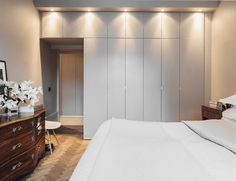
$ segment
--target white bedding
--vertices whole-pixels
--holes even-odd
[[[122,120],[109,120],[102,124],[89,146],[76,167],[70,180],[73,181],[236,181],[236,155],[224,147],[210,141],[201,137],[191,130],[183,123],[176,123],[146,122]]]
[[[194,131],[198,134],[206,139],[210,140],[230,150],[235,153],[236,153],[236,123],[235,121],[225,120],[211,120],[207,121],[184,121],[184,123],[188,126]]]

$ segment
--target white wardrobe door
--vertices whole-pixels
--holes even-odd
[[[84,64],[83,51],[79,51],[81,52],[78,52],[77,57],[78,57],[78,61],[76,63],[76,108],[78,115],[83,115],[83,101],[84,91],[83,93],[84,89]]]
[[[145,39],[144,42],[144,120],[147,121],[161,121],[161,40],[159,39]]]
[[[126,38],[143,38],[143,13],[126,13]]]
[[[108,119],[111,119],[112,117],[121,118],[125,118],[125,39],[108,39]]]
[[[143,39],[126,39],[126,87],[127,85],[126,92],[126,117],[127,119],[138,120],[143,120]]]
[[[42,13],[42,28],[41,26],[42,37],[61,37],[62,35],[62,17],[61,13],[55,12],[46,12]]]
[[[63,37],[84,37],[84,13],[74,12],[65,12],[61,15],[63,15],[63,19],[62,26],[63,27],[62,31],[63,33]]]
[[[201,119],[201,106],[204,102],[204,13],[182,13],[181,16],[181,28],[180,51],[180,82],[181,86],[180,97],[180,119]]]
[[[101,123],[107,119],[107,39],[103,38],[86,38],[84,41],[84,117],[85,115],[84,122],[84,138],[91,138],[95,133],[97,129],[101,124]]]
[[[143,18],[144,26],[143,24],[144,30],[144,38],[161,38],[161,17],[162,17],[161,13],[144,13]]]
[[[107,13],[95,12],[86,12],[84,16],[84,23],[85,21],[84,28],[84,37],[107,37]]]
[[[163,87],[162,98],[162,121],[178,121],[179,119],[179,39],[163,39],[162,42],[162,83]]]
[[[108,16],[108,37],[115,38],[125,38],[125,21],[126,17],[125,13],[111,13],[107,14]]]
[[[162,16],[162,38],[178,38],[179,36],[179,32],[180,18],[180,14],[178,13],[163,13]]]

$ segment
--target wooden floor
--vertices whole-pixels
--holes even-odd
[[[70,177],[79,160],[84,152],[89,142],[88,140],[83,140],[83,126],[62,126],[60,129],[56,130],[56,133],[60,142],[60,145],[57,145],[56,140],[52,138],[55,148],[52,155],[48,152],[47,152],[45,157],[41,160],[34,172],[20,179],[22,181],[26,180],[29,181],[67,181]]]

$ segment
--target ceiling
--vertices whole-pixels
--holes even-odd
[[[83,50],[83,45],[84,41],[83,38],[41,38],[41,41],[43,41],[49,44],[51,48],[51,49],[58,50],[61,52],[77,52],[81,50]]]
[[[142,11],[146,12],[153,11],[160,11],[164,9],[166,11],[174,11],[178,12],[179,11],[183,12],[194,11],[214,11],[219,5],[219,1],[217,0],[161,0],[34,0],[35,7],[40,11],[97,11],[125,11],[123,10],[132,11]]]

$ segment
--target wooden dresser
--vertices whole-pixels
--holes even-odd
[[[39,159],[43,157],[45,150],[45,110],[41,110],[32,114],[26,114],[22,115],[20,114],[15,116],[7,117],[0,116],[0,180],[14,180],[24,174],[31,172],[37,165]]]

